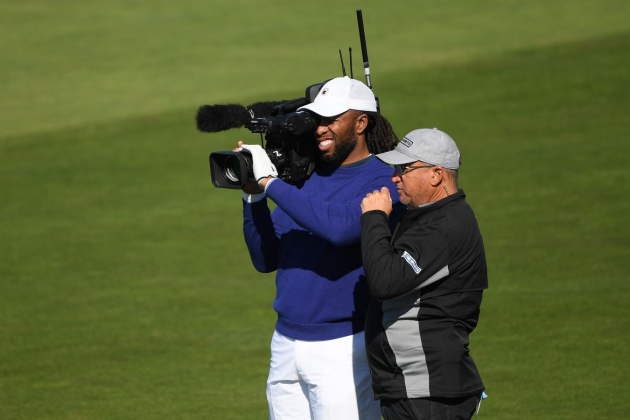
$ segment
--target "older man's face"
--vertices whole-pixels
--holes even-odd
[[[400,200],[404,204],[408,206],[418,206],[430,202],[433,196],[435,190],[431,183],[434,178],[434,165],[429,165],[421,161],[417,161],[402,165],[397,165],[392,180],[396,185]]]

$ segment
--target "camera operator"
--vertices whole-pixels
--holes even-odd
[[[395,194],[394,185],[391,181],[391,168],[376,158],[372,153],[382,153],[393,149],[398,141],[388,121],[377,112],[377,103],[371,89],[361,82],[347,77],[338,77],[325,84],[313,102],[297,110],[309,110],[320,117],[315,136],[321,160],[309,178],[297,185],[292,185],[277,177],[276,170],[262,147],[240,144],[237,151],[245,149],[252,154],[254,176],[257,182],[251,181],[244,186],[244,235],[254,267],[261,272],[277,271],[274,307],[278,317],[271,343],[270,371],[267,383],[267,397],[271,419],[380,419],[380,406],[374,399],[366,356],[363,330],[369,295],[361,260],[360,245],[361,201],[366,194],[385,185]],[[272,213],[268,207],[267,196],[277,205]]]

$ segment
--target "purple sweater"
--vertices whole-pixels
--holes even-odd
[[[278,314],[277,331],[290,338],[309,341],[334,339],[363,331],[369,295],[362,265],[360,247],[361,225],[361,202],[367,193],[387,186],[394,201],[398,202],[398,195],[391,180],[393,169],[372,156],[360,162],[342,167],[320,166],[301,187],[290,185],[279,179],[272,182],[265,193],[278,205],[271,214],[266,199],[253,203],[244,202],[244,235],[254,267],[262,273],[277,270],[276,281],[277,292],[273,307]]]

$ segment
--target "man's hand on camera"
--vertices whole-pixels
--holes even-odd
[[[257,182],[248,180],[243,186],[241,189],[244,193],[249,194],[260,194],[264,192],[264,189],[263,189],[259,186]],[[243,143],[242,141],[239,141],[237,147],[232,150],[235,152],[240,152],[242,147]]]
[[[260,145],[252,145],[240,144],[238,145],[243,149],[249,151],[252,157],[253,170],[254,176],[259,186],[264,189],[268,181],[273,177],[277,177],[278,175],[277,170],[269,158],[265,150]]]

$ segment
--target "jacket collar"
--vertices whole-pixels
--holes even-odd
[[[395,228],[391,240],[392,245],[402,233],[406,230],[409,225],[413,224],[416,220],[445,206],[455,201],[466,198],[463,190],[460,189],[454,194],[448,196],[436,202],[428,203],[419,207],[408,208]]]
[[[405,217],[411,217],[416,218],[434,211],[439,209],[458,199],[465,198],[465,194],[463,190],[459,189],[457,192],[442,199],[435,202],[430,203],[417,207],[408,208]]]

